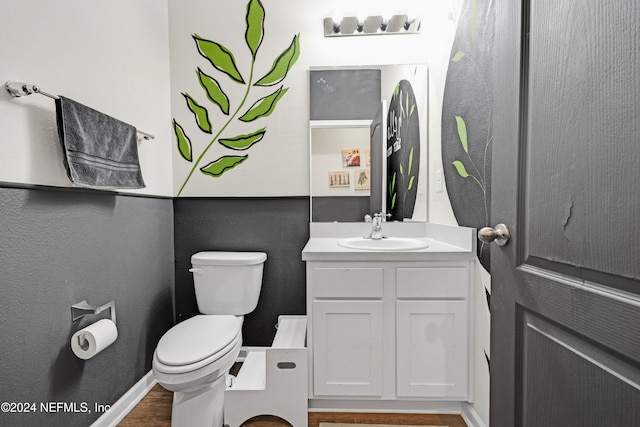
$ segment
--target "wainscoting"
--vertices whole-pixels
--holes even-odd
[[[85,402],[91,407],[112,404],[150,370],[154,350],[160,338],[173,325],[172,292],[174,279],[173,220],[172,200],[168,198],[124,195],[92,190],[30,186],[22,188],[0,183],[0,292],[2,328],[2,345],[0,381],[0,401],[27,402]],[[94,315],[72,322],[69,307],[84,300],[94,306],[114,300],[117,314],[118,340],[95,357],[85,362],[71,352],[70,339],[74,333],[109,313]],[[0,413],[0,423],[4,426],[33,426],[37,425],[88,426],[102,414],[94,411],[41,411]]]

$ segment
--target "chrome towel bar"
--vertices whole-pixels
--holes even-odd
[[[38,86],[31,84],[20,82],[10,81],[5,82],[5,88],[12,96],[16,97],[20,97],[30,95],[35,93],[38,94],[43,95],[52,99],[59,99],[58,96],[50,94],[46,92],[41,90]],[[136,131],[142,139],[146,140],[155,139],[155,136],[145,132],[138,130]]]

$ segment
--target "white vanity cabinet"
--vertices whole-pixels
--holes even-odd
[[[388,222],[383,224],[383,233],[391,237],[386,241],[361,240],[373,229],[369,223],[310,223],[310,238],[302,252],[302,259],[306,262],[308,377],[309,408],[319,410],[460,413],[473,398],[473,336],[470,332],[473,317],[476,256],[475,229],[428,223],[402,222]],[[421,243],[416,249],[390,249],[393,238],[397,240],[408,238]]]
[[[312,331],[314,347],[313,354],[313,394],[320,396],[382,396],[383,358],[383,269],[378,267],[355,268],[338,266],[320,267],[309,269],[309,279],[314,284],[311,288],[311,309],[313,317]]]
[[[371,261],[307,261],[307,273],[308,347],[310,351],[310,399],[428,400],[469,401],[469,326],[471,263],[467,261]]]
[[[445,267],[397,268],[396,273],[396,317],[397,373],[396,384],[398,397],[420,397],[443,398],[455,400],[466,400],[468,383],[469,317],[469,269],[462,266]]]

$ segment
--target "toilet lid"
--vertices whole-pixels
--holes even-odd
[[[169,330],[160,340],[156,349],[157,360],[166,365],[178,366],[196,363],[214,354],[229,345],[241,332],[241,321],[233,315],[197,315],[178,324]]]

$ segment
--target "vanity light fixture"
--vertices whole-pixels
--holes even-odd
[[[420,18],[403,14],[401,15],[394,15],[387,19],[380,15],[368,16],[364,18],[352,17],[348,17],[334,18],[330,17],[324,18],[324,37],[345,36],[368,35],[399,34],[415,34],[419,32],[420,28]]]

